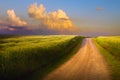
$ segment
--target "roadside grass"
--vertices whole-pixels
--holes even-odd
[[[120,37],[118,36],[116,37],[102,37],[94,38],[94,40],[96,44],[96,45],[99,49],[100,51],[104,56],[106,60],[110,67],[111,74],[112,78],[112,80],[120,80],[120,52],[119,54],[120,50]]]
[[[97,43],[101,45],[104,49],[108,50],[115,58],[116,60],[117,58],[120,62],[120,36],[111,36],[107,37],[100,37],[96,38]]]
[[[83,37],[76,36],[72,35],[74,36],[23,36],[7,38],[2,38],[1,36],[0,43],[0,80],[6,80],[4,79],[10,80],[14,80],[18,79],[23,80],[23,78],[27,78],[31,75],[35,73],[37,72],[35,71],[39,71],[42,74],[38,76],[41,76],[42,78],[43,74],[47,74],[47,72],[49,72],[51,67],[57,63],[61,60],[66,56],[70,55],[69,53],[77,46],[80,41],[82,41]]]
[[[42,71],[39,70],[37,71],[33,74],[32,75],[31,77],[24,79],[27,80],[41,80],[48,74],[57,68],[61,65],[63,64],[71,58],[80,48],[84,38],[86,37],[82,37],[78,36],[75,38],[78,40],[75,41],[73,47],[71,43],[70,47],[71,45],[71,51],[70,49],[65,53],[68,53],[68,55],[65,54],[62,58],[57,61],[54,62],[56,63],[53,63],[46,67],[47,68],[42,69]]]

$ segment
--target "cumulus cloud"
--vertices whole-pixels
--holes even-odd
[[[28,10],[29,16],[35,19],[35,20],[39,20],[41,24],[41,25],[45,26],[49,29],[54,30],[58,30],[62,31],[67,30],[65,31],[69,30],[67,31],[72,31],[76,30],[76,27],[75,26],[67,15],[64,11],[60,9],[56,11],[52,12],[47,12],[46,9],[42,3],[40,6],[37,6],[37,3],[33,3],[35,4],[30,5]]]
[[[98,7],[97,6],[96,11],[102,11],[104,9],[102,7]]]
[[[24,21],[20,21],[22,20],[18,17],[16,15],[14,11],[15,10],[9,10],[7,11],[8,17],[8,19],[12,27],[13,26],[25,26],[27,23]],[[12,30],[12,29],[11,28],[11,30]]]
[[[24,21],[23,21],[17,16],[16,15],[14,11],[15,10],[8,10],[7,13],[8,17],[7,15],[7,18],[1,18],[0,21],[0,32],[4,32],[2,33],[6,32],[10,32],[8,31],[12,32],[17,31],[22,29],[18,29],[24,27],[22,26],[27,26],[27,23]],[[26,29],[26,28],[25,27],[25,29]]]

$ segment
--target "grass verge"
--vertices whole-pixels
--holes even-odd
[[[96,42],[96,39],[94,39],[96,46],[97,46],[101,53],[105,58],[107,62],[110,67],[111,74],[112,78],[112,80],[120,80],[120,62],[116,59],[115,58],[111,53],[110,55],[110,52],[105,49]]]

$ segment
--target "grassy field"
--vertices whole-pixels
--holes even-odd
[[[112,74],[111,74],[113,78],[113,80],[120,80],[120,36],[112,36],[110,37],[98,37],[94,40],[98,43],[96,43],[101,52],[105,57],[109,65],[110,65]]]
[[[38,70],[42,72],[46,71],[45,69],[49,66],[55,64],[65,56],[69,55],[70,52],[77,46],[79,42],[82,42],[83,37],[73,36],[12,36],[7,37],[1,36],[0,39],[0,80],[8,79],[11,80],[25,77],[31,74],[32,74]]]

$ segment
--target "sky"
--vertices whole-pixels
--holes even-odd
[[[12,0],[8,1],[4,0],[0,0],[0,34],[69,34],[88,35],[120,35],[120,0],[75,0],[50,0]]]

